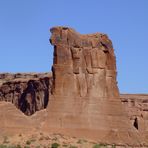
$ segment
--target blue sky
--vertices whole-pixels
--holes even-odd
[[[50,33],[49,30],[52,26],[69,26],[81,33],[87,33],[102,32],[108,34],[113,43],[117,59],[118,81],[120,92],[125,93],[148,93],[148,17],[148,0],[72,0],[9,0],[0,0],[0,72],[47,72],[51,70],[53,54],[53,49],[49,42]]]

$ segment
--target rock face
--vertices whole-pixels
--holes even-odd
[[[24,113],[27,115],[31,115],[37,111],[38,111],[47,107],[48,102],[49,98],[52,80],[51,74],[50,73],[40,74],[33,73],[31,74],[19,74],[21,73],[15,74],[10,74],[6,73],[4,74],[0,74],[0,101],[4,101],[11,102],[19,109]]]
[[[12,134],[16,133],[20,133],[24,132],[22,133],[29,131],[33,131],[34,125],[32,121],[20,111],[9,102],[5,102],[1,101],[0,104],[0,132],[1,130],[0,134],[0,138],[3,135],[8,135],[14,133]]]
[[[47,109],[45,109],[41,111],[37,112],[31,116],[27,116],[25,115],[19,110],[11,103],[10,102],[0,101],[0,133],[0,137],[8,136],[12,136],[22,134],[29,134],[27,133],[34,134],[36,132],[40,133],[40,131],[39,131],[42,125],[42,123],[45,119],[47,115],[46,110]]]
[[[54,82],[53,95],[60,95],[73,96],[73,95],[81,97],[107,97],[114,98],[119,97],[119,93],[118,88],[116,84],[116,64],[114,52],[112,44],[107,35],[98,33],[90,35],[81,35],[75,32],[74,30],[66,28],[52,28],[51,31],[52,35],[51,42],[54,46],[54,57],[53,74]]]
[[[147,140],[148,136],[148,95],[144,94],[121,94],[120,97],[122,102],[125,107],[126,111],[128,114],[131,124],[132,125],[142,134],[140,135],[145,135]]]
[[[51,29],[52,35],[50,41],[53,46],[54,44],[54,62],[52,70],[53,70],[53,82],[52,95],[50,98],[50,102],[48,106],[48,117],[45,123],[43,128],[50,131],[55,132],[59,132],[69,134],[69,135],[92,138],[99,140],[101,142],[124,144],[126,143],[130,145],[138,145],[144,141],[140,138],[136,130],[130,123],[127,115],[119,98],[119,93],[116,80],[116,62],[113,48],[112,44],[107,35],[99,33],[87,35],[82,35],[74,31],[73,29],[64,27],[56,27]]]
[[[82,35],[70,28],[64,27],[55,27],[51,29],[52,35],[50,41],[54,48],[54,60],[52,70],[53,74],[48,73],[44,74],[38,74],[34,73],[28,74],[0,74],[0,116],[1,120],[0,125],[0,136],[7,134],[31,132],[33,128],[34,132],[41,132],[62,133],[71,136],[94,139],[102,143],[115,144],[119,146],[124,145],[128,147],[139,147],[146,144],[147,141],[144,136],[148,137],[147,131],[148,107],[148,97],[145,95],[119,95],[116,79],[116,61],[112,44],[107,35],[99,33],[84,35]],[[23,112],[27,115],[33,115],[31,116],[25,116],[22,112]],[[12,102],[17,108],[13,107]],[[41,110],[41,111],[36,113],[34,112]]]

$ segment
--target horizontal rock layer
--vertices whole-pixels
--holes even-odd
[[[51,94],[52,82],[52,78],[51,73],[23,73],[14,74],[6,73],[1,73],[0,76],[0,101],[4,101],[13,103],[15,106],[27,115],[31,115],[37,111],[44,109],[47,106],[48,100],[47,96]],[[147,130],[148,110],[148,95],[144,94],[121,94],[120,97],[121,101],[125,108],[131,122],[131,126],[132,124],[135,128],[134,123],[137,119],[138,123],[138,131],[145,131]],[[36,96],[37,93],[41,94],[37,101],[37,97],[36,97],[31,96],[30,101],[27,106],[27,100],[25,96],[22,100],[21,98],[22,95],[29,86],[32,81],[34,88],[34,89],[30,89],[30,94],[33,94],[35,91],[35,96]],[[35,89],[35,84],[39,84],[38,89],[37,88]],[[26,108],[20,100],[23,102],[26,102]],[[16,90],[20,87],[20,91]],[[21,109],[21,105],[25,108],[23,109],[22,107]],[[47,88],[47,84],[49,84],[48,86]],[[46,80],[46,85],[45,83]]]
[[[13,103],[15,106],[27,115],[30,115],[37,111],[44,109],[47,105],[48,99],[45,97],[44,99],[44,95],[45,96],[49,96],[44,94],[51,94],[52,82],[52,77],[51,73],[21,73],[15,74],[5,73],[1,73],[0,76],[0,101],[4,101]],[[144,94],[120,94],[120,97],[121,101],[125,108],[131,122],[131,123],[135,128],[134,123],[137,118],[138,124],[138,131],[146,131],[148,127],[147,128],[148,112],[148,95]],[[30,94],[33,94],[35,91],[35,94],[39,93],[44,92],[38,99],[38,103],[37,103],[37,99],[38,98],[30,97],[31,101],[27,103],[29,105],[23,108],[25,109],[21,109],[21,105],[26,106],[18,100],[22,100],[22,102],[26,102],[26,97],[23,98],[24,100],[21,99],[22,94],[25,92],[26,88],[28,88],[30,84],[31,81],[32,83],[35,88],[35,84],[39,84],[38,89],[30,89]],[[20,87],[20,91],[16,90]],[[41,80],[42,82],[43,84],[41,84]],[[44,87],[43,86],[44,83],[45,84]],[[46,81],[47,85],[45,82]],[[48,87],[47,86],[49,83]],[[32,101],[35,100],[36,100],[36,101]],[[37,104],[38,104],[38,108],[37,105]],[[144,124],[142,123],[145,122]]]
[[[141,135],[145,135],[146,138],[148,138],[148,94],[121,94],[120,97],[121,101],[125,108],[131,123],[141,134]]]

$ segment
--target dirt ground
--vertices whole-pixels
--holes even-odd
[[[101,144],[97,143],[97,141],[94,141],[86,139],[82,139],[74,137],[70,137],[62,135],[57,133],[58,134],[49,134],[43,133],[25,134],[21,134],[20,132],[20,134],[13,136],[4,136],[0,138],[0,148],[114,148],[127,147],[125,146],[117,146],[113,145]]]

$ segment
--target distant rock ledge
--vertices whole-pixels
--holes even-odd
[[[14,105],[24,113],[27,115],[31,115],[35,113],[35,112],[43,109],[47,107],[51,90],[52,80],[52,74],[50,73],[18,73],[14,74],[8,73],[1,73],[0,76],[0,101],[5,101],[13,103]]]

